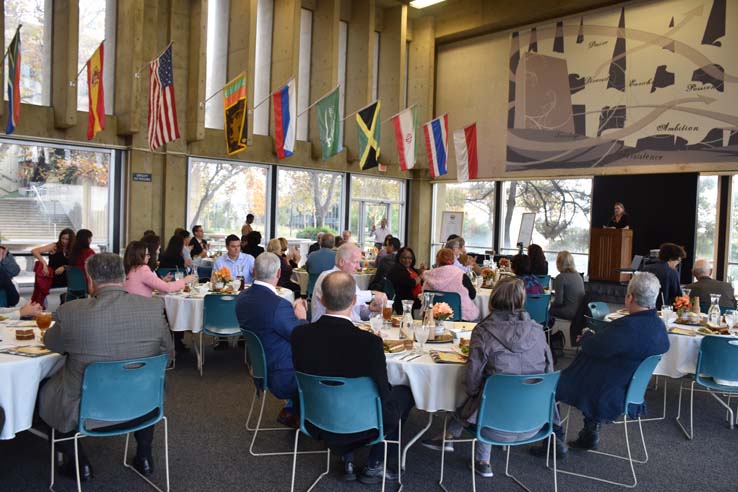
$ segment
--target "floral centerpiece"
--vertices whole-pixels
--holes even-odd
[[[433,317],[436,321],[435,335],[442,335],[445,330],[445,321],[449,320],[454,314],[453,309],[446,303],[444,302],[434,303],[432,310]]]
[[[678,318],[684,318],[690,310],[691,305],[689,296],[685,295],[676,297],[674,301],[673,306],[677,314]]]
[[[511,263],[509,259],[507,258],[501,258],[498,263],[499,266],[503,271],[508,270],[511,268]]]
[[[214,286],[212,286],[216,289],[222,289],[227,284],[232,281],[232,277],[231,272],[229,268],[224,266],[213,272]]]
[[[495,271],[490,268],[486,267],[481,269],[481,275],[483,279],[483,287],[487,288],[491,288],[493,286],[494,282]]]

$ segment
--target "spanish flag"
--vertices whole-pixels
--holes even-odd
[[[86,64],[87,70],[87,74],[89,105],[88,120],[87,139],[90,140],[100,131],[104,130],[105,126],[105,115],[104,98],[103,75],[104,49],[104,41],[93,54]]]

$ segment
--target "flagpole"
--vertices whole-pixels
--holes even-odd
[[[251,109],[252,113],[256,108],[260,106],[266,102],[277,92],[284,86],[286,85],[296,77],[292,76],[287,80],[287,81],[282,84],[279,85],[277,90],[273,91],[267,96],[263,99],[257,104],[252,107]]]
[[[346,117],[342,119],[342,121],[346,121],[347,119],[363,110],[376,103],[379,100],[374,100],[374,101],[370,103],[365,106],[360,108],[346,116]]]
[[[161,56],[169,47],[173,45],[173,41],[170,41],[168,45],[154,58],[153,58],[143,65],[141,67],[138,71],[134,73],[134,78],[138,78],[140,77],[140,73],[147,67],[155,60],[161,57]]]
[[[7,57],[10,46],[8,46],[5,51],[4,54],[3,58],[1,63],[4,65],[5,60]],[[22,24],[18,24],[18,26],[16,30],[16,35],[22,26]],[[14,36],[15,38],[15,33]]]
[[[414,104],[404,109],[390,117],[385,120],[381,121],[379,125],[384,124],[388,122],[403,112],[409,109],[411,109],[417,106],[417,104]]]
[[[79,70],[76,76],[75,80],[79,78],[80,74],[84,71],[87,65],[87,64],[94,54],[94,51],[93,54],[86,60],[85,64],[83,64],[82,68]],[[105,41],[105,39],[99,44],[102,45],[103,45]]]
[[[302,112],[298,113],[297,117],[299,117],[305,113],[336,90],[336,88],[340,87],[340,85],[337,85],[332,89],[319,98],[302,111]]]

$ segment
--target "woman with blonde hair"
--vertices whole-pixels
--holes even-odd
[[[581,275],[577,272],[573,256],[569,251],[561,251],[557,256],[556,264],[559,274],[554,281],[555,295],[554,300],[550,309],[550,313],[553,317],[571,320],[575,317],[578,307],[585,295],[584,283]]]
[[[448,248],[441,248],[436,255],[436,268],[423,272],[423,278],[424,282],[423,291],[433,290],[431,291],[455,292],[459,294],[461,299],[461,319],[468,321],[475,321],[479,319],[480,313],[478,308],[473,301],[476,296],[476,292],[468,276],[460,269],[454,265],[456,259],[452,250]]]
[[[287,259],[284,253],[287,249],[286,239],[283,244],[283,238],[274,238],[269,241],[267,245],[267,251],[278,256],[280,260],[280,276],[277,284],[278,286],[287,288],[294,291],[296,300],[300,295],[300,286],[291,280],[293,268]]]

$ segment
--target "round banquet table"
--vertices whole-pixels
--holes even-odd
[[[53,353],[43,356],[33,358],[0,353],[0,404],[5,412],[6,421],[0,432],[0,441],[14,438],[16,433],[27,430],[31,428],[33,416],[39,384],[42,380],[60,370],[64,363],[65,358],[59,354]],[[11,322],[0,323],[0,349],[25,345],[33,345],[38,343],[39,335],[36,328],[37,335],[36,340],[22,341],[16,341],[14,337],[14,329],[10,327]]]
[[[205,294],[193,293],[171,293],[173,294],[160,295],[164,302],[166,312],[171,331],[191,331],[198,334],[202,329],[204,308],[204,300]],[[280,296],[292,303],[294,300],[294,293],[289,289],[277,287],[277,291]],[[238,292],[232,295],[238,295]]]
[[[476,288],[476,296],[474,300],[475,305],[477,306],[481,314],[480,319],[484,319],[485,317],[489,315],[489,299],[492,293],[492,289],[480,288]]]
[[[303,294],[306,294],[308,289],[309,273],[305,270],[300,270],[294,269],[291,280],[299,284]],[[360,290],[368,290],[374,274],[364,273],[355,273],[354,278]]]

